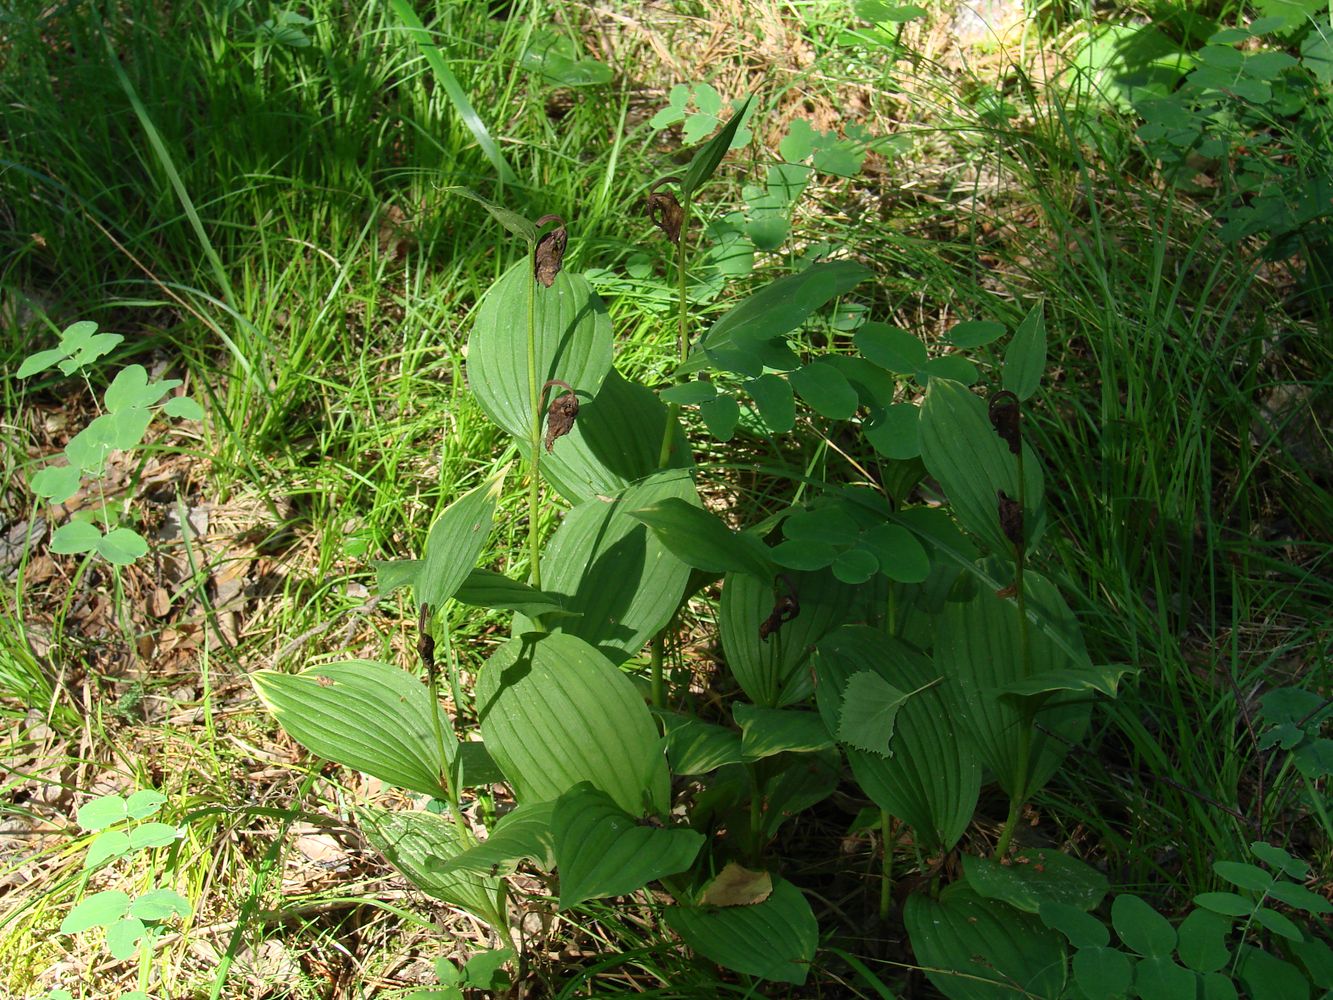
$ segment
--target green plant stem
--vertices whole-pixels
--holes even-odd
[[[528,514],[528,533],[530,565],[529,582],[535,589],[540,589],[540,543],[538,522],[540,506],[540,488],[539,469],[541,442],[541,426],[540,393],[538,377],[535,320],[536,277],[529,281],[527,335],[527,354],[531,426],[530,447],[531,451]],[[529,258],[533,255],[530,247]]]
[[[475,844],[475,839],[463,816],[458,790],[461,761],[456,745],[452,762],[447,752],[444,734],[443,713],[440,702],[438,688],[438,668],[433,664],[428,664],[428,694],[431,706],[433,727],[437,751],[445,771],[439,776],[455,824],[464,845]],[[441,613],[443,629],[447,635],[449,630],[447,621]]]
[[[653,638],[651,646],[651,702],[654,708],[661,709],[665,707],[665,688],[663,664],[666,636],[670,624]]]
[[[891,904],[893,857],[892,819],[886,810],[881,809],[880,820],[882,839],[882,876],[879,906],[879,916],[882,921],[887,920]]]
[[[1007,852],[1020,817],[1031,768],[1031,735],[1036,713],[1030,708],[1031,698],[1020,701],[1020,728],[1018,764],[1007,817],[995,850],[996,859],[1002,859]],[[1019,505],[1023,521],[1023,543],[1015,546],[1016,566],[1014,585],[1019,627],[1021,676],[1026,679],[1032,675],[1032,668],[1029,625],[1026,611],[1024,576],[1028,516],[1024,478],[1023,452],[1021,444],[1017,456],[1018,488]]]
[[[677,286],[677,329],[679,363],[683,365],[688,358],[689,348],[687,283],[687,259],[688,249],[687,240],[690,216],[691,198],[687,192],[682,202],[682,223],[677,247],[676,264]],[[668,407],[668,413],[658,457],[658,468],[666,468],[670,458],[671,447],[680,410],[679,404],[671,403]]]

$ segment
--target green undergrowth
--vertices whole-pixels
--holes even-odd
[[[365,784],[298,750],[262,712],[245,676],[359,656],[417,670],[416,602],[377,586],[374,562],[420,557],[437,517],[510,466],[473,562],[524,582],[567,516],[568,500],[530,504],[523,438],[503,432],[469,388],[469,344],[485,293],[521,255],[466,187],[532,221],[555,212],[570,229],[565,273],[586,275],[607,308],[617,371],[655,391],[669,386],[680,361],[674,252],[643,211],[657,179],[684,176],[695,148],[753,91],[752,118],[694,212],[688,310],[696,336],[768,281],[816,261],[857,260],[873,275],[790,334],[799,356],[853,355],[866,320],[905,329],[936,357],[966,355],[985,386],[999,387],[1007,339],[956,350],[944,342],[959,322],[999,322],[1011,336],[1040,303],[1046,350],[1043,390],[1024,402],[1023,427],[1045,473],[1046,537],[1027,569],[1059,583],[1094,663],[1133,667],[1047,784],[1022,800],[1018,847],[1051,845],[1095,868],[1112,890],[1091,916],[1146,965],[1160,956],[1134,945],[1162,929],[1128,898],[1170,918],[1188,969],[1185,923],[1228,951],[1244,990],[1249,932],[1210,926],[1205,894],[1238,890],[1257,912],[1273,885],[1300,874],[1250,847],[1278,843],[1318,874],[1333,864],[1320,713],[1330,680],[1330,344],[1327,276],[1312,265],[1327,220],[1274,208],[1288,187],[1326,179],[1332,116],[1325,97],[1293,110],[1255,90],[1238,111],[1190,71],[1235,58],[1202,49],[1214,28],[1254,23],[1235,11],[1196,11],[1159,25],[1167,49],[1108,43],[1089,19],[1033,20],[1027,49],[961,69],[935,51],[912,11],[889,4],[809,4],[772,13],[811,58],[746,74],[740,51],[707,65],[685,8],[647,26],[656,48],[582,4],[418,5],[429,36],[414,35],[395,5],[141,4],[99,9],[16,2],[0,24],[0,543],[0,716],[7,723],[2,814],[56,824],[59,833],[22,855],[38,875],[0,905],[0,991],[46,996],[46,965],[99,962],[102,946],[54,935],[85,891],[171,889],[190,905],[149,925],[158,957],[113,973],[114,989],[216,995],[270,938],[297,961],[286,983],[270,968],[269,996],[321,996],[321,969],[340,968],[364,990],[399,959],[456,958],[440,982],[476,987],[490,970],[462,963],[494,944],[458,917],[443,936],[423,925],[446,908],[419,895],[392,896],[336,873],[284,900],[282,877],[304,823],[351,829]],[[1033,935],[1068,948],[1072,971],[1117,946],[1055,936],[1057,920],[961,870],[1015,825],[1017,803],[989,788],[959,845],[934,858],[849,780],[771,843],[785,881],[816,892],[821,946],[805,987],[766,985],[681,952],[663,927],[700,943],[663,911],[682,885],[561,908],[551,881],[518,885],[562,960],[524,959],[541,996],[896,996],[911,969],[961,954],[912,930],[927,905],[945,922],[989,915],[974,895],[1020,907]],[[32,475],[92,418],[116,371],[134,364],[182,382],[206,419],[152,435],[139,454],[175,471],[127,514],[206,504],[244,526],[213,566],[169,588],[173,609],[203,630],[197,651],[163,675],[124,638],[171,631],[136,607],[106,629],[85,615],[86,595],[151,594],[134,570],[73,562],[33,583],[47,537],[20,540],[34,517],[62,518],[28,489]],[[709,401],[680,405],[703,505],[740,529],[892,467],[852,422],[804,407],[789,434]],[[720,670],[723,588],[692,588],[663,651],[666,687],[705,721],[728,725],[741,689]],[[99,794],[160,788],[164,820],[185,832],[136,870],[119,857],[90,877],[73,809]],[[509,614],[451,603],[436,611],[442,697],[473,725],[471,685],[509,634]],[[15,377],[22,361],[83,319],[126,337],[87,381]],[[1228,146],[1191,151],[1172,174],[1154,143],[1142,101],[1194,94],[1177,112]],[[1287,51],[1305,62],[1262,72],[1327,74],[1314,7],[1305,20],[1213,46]],[[212,575],[230,560],[253,562],[239,634],[224,629]],[[1169,86],[1144,95],[1122,81],[1174,53]],[[457,79],[494,146],[479,142],[438,65]],[[649,648],[625,657],[642,694],[651,693]],[[932,477],[911,492],[911,505],[954,500]],[[901,378],[897,401],[921,402],[927,382]],[[468,793],[478,821],[508,804]],[[1102,58],[1079,76],[1057,53]],[[1257,180],[1270,142],[1279,168]],[[206,927],[207,959],[187,946]],[[336,957],[349,934],[356,961]]]

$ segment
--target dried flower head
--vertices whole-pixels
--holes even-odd
[[[789,578],[783,574],[781,579],[788,592],[779,596],[775,602],[772,612],[759,626],[759,636],[762,641],[767,641],[768,637],[777,632],[782,625],[798,616],[800,611],[799,603],[793,586]]]
[[[563,258],[568,238],[563,219],[559,215],[549,214],[536,221],[539,228],[554,221],[558,225],[541,236],[536,245],[534,253],[534,275],[536,280],[545,287],[550,288],[563,266]]]
[[[1024,544],[1024,517],[1022,507],[1019,502],[1009,497],[1003,490],[997,491],[999,518],[1002,531],[1007,539],[1018,548],[1022,548]]]
[[[647,214],[655,225],[660,228],[670,241],[675,244],[679,244],[684,218],[684,211],[673,192],[668,191],[658,192],[658,188],[670,179],[662,179],[653,185],[647,198]]]
[[[1007,444],[1012,454],[1018,455],[1021,449],[1020,412],[1020,403],[1018,397],[1011,391],[1003,390],[992,394],[988,406],[988,414],[990,421],[996,432]]]
[[[550,401],[547,413],[547,431],[545,439],[545,448],[548,453],[552,450],[554,442],[571,431],[579,411],[579,401],[572,387],[560,380],[549,380],[543,387],[543,392],[553,386],[560,386],[566,391]]]

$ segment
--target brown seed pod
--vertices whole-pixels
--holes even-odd
[[[799,603],[794,588],[789,579],[785,575],[781,578],[788,592],[778,597],[771,613],[760,625],[759,634],[761,641],[767,641],[768,637],[777,632],[782,625],[798,616],[800,611]]]
[[[647,198],[647,214],[652,221],[667,237],[674,244],[679,244],[684,218],[684,211],[673,192],[667,191],[658,193],[657,188],[671,179],[662,179],[653,185]]]
[[[545,439],[545,451],[550,452],[555,441],[571,431],[579,410],[579,401],[572,387],[560,380],[549,380],[543,387],[543,393],[552,386],[562,387],[565,392],[557,396],[550,402],[547,413],[547,431]]]
[[[1022,548],[1024,544],[1024,517],[1022,508],[1019,502],[1009,497],[1002,489],[997,492],[1000,524],[1002,531],[1007,539],[1018,548]]]
[[[417,651],[427,671],[428,676],[433,676],[435,669],[435,640],[429,630],[429,625],[431,617],[431,609],[429,605],[424,603],[420,606],[418,623],[419,633]]]
[[[554,221],[558,225],[540,237],[534,251],[534,275],[536,280],[545,287],[550,288],[563,266],[563,258],[568,238],[563,219],[557,215],[552,214],[544,216],[537,221],[538,228]]]
[[[1020,427],[1021,415],[1019,398],[1012,392],[1005,389],[991,395],[988,406],[988,415],[991,423],[996,432],[1007,444],[1012,454],[1019,455],[1021,448],[1021,434]]]

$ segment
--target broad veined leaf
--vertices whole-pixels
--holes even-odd
[[[543,871],[551,871],[555,865],[552,823],[555,801],[522,803],[500,819],[486,840],[455,853],[428,857],[426,868],[442,876],[460,871],[505,876],[513,873],[521,861],[530,861]]]
[[[492,923],[501,915],[498,901],[500,881],[489,873],[467,870],[443,872],[437,870],[436,859],[456,857],[467,847],[455,823],[446,816],[426,811],[389,811],[363,807],[356,809],[357,823],[372,845],[414,885],[432,897],[460,907],[485,922]]]
[[[841,759],[837,749],[830,746],[826,749],[803,753],[793,753],[773,758],[765,767],[770,770],[775,760],[781,768],[777,773],[770,773],[759,789],[761,841],[771,840],[786,821],[805,812],[834,793],[841,780]]]
[[[440,760],[427,687],[417,678],[393,666],[366,660],[351,660],[317,666],[295,675],[266,670],[256,673],[251,680],[259,697],[288,735],[315,754],[373,776],[393,785],[436,797],[445,796],[442,776],[447,774],[449,760]],[[456,745],[451,726],[443,726],[445,753],[451,757]]]
[[[708,907],[669,907],[663,914],[666,923],[697,953],[729,969],[774,981],[801,984],[805,982],[818,942],[818,925],[811,908],[800,890],[785,880],[775,878],[771,894],[762,902],[750,906]]]
[[[1022,500],[1024,533],[1029,549],[1038,543],[1044,524],[1043,479],[1039,459],[1027,445],[1023,444],[1023,492],[1019,487],[1017,459],[991,426],[984,402],[958,382],[943,378],[932,378],[921,412],[919,430],[922,457],[930,474],[940,482],[959,521],[997,554],[1010,554],[1012,549],[1001,528],[997,495],[1000,490],[1015,501]]]
[[[751,701],[765,707],[782,707],[800,701],[811,693],[812,683],[807,664],[810,651],[821,637],[853,614],[857,589],[839,581],[828,570],[818,572],[785,574],[776,587],[746,574],[729,573],[724,581],[720,617],[720,632],[728,666]],[[761,637],[761,626],[782,610],[781,603],[787,596],[787,580],[794,589],[799,610],[795,617],[768,631],[767,638]]]
[[[1053,849],[1028,848],[1017,850],[1003,864],[987,858],[965,855],[963,859],[964,876],[972,889],[980,896],[1006,903],[1025,912],[1037,913],[1044,902],[1058,903],[1090,912],[1100,904],[1109,887],[1106,877],[1085,863]]]
[[[741,748],[743,760],[754,761],[786,752],[813,752],[833,747],[833,741],[820,716],[813,712],[760,707],[737,702],[733,706],[733,716],[742,729]]]
[[[982,761],[1008,795],[1024,800],[1047,781],[1085,731],[1091,709],[1091,697],[1064,691],[1051,696],[1037,713],[1030,734],[1023,734],[1025,708],[1020,699],[996,697],[996,691],[1015,681],[1069,668],[1073,658],[1042,629],[1030,627],[1026,630],[1029,661],[1025,666],[1023,636],[1017,606],[989,589],[979,589],[970,601],[945,604],[936,629],[935,662],[944,676],[960,729],[970,734]],[[1064,647],[1072,647],[1086,661],[1078,624],[1054,586],[1031,569],[1024,574],[1028,609],[1065,638]],[[1025,739],[1029,739],[1030,764],[1022,787],[1017,787],[1019,764]]]
[[[1010,682],[996,689],[996,694],[1002,697],[1035,697],[1059,691],[1082,692],[1087,694],[1100,693],[1114,698],[1120,677],[1132,671],[1132,666],[1113,664],[1052,671]]]
[[[897,689],[917,692],[899,707],[888,748],[892,756],[867,753],[852,746],[843,747],[857,782],[877,805],[913,828],[915,836],[933,849],[951,850],[973,818],[980,787],[980,766],[967,735],[955,722],[950,702],[938,681],[942,673],[926,657],[876,630],[861,625],[841,627],[821,640],[813,661],[817,679],[817,704],[826,724],[835,729],[845,708],[845,694],[850,677],[869,670]]]
[[[663,876],[683,871],[692,864],[704,842],[703,835],[687,828],[662,828],[640,825],[603,792],[584,782],[565,792],[555,804],[552,826],[557,866],[560,877],[560,907],[566,909],[588,899],[628,894]]]
[[[693,718],[661,711],[658,715],[665,732],[667,744],[667,757],[673,774],[691,775],[708,773],[726,765],[739,763],[743,760],[740,734],[730,729]]]
[[[632,512],[672,497],[686,503],[699,503],[692,480],[686,471],[670,470],[654,476],[612,498],[593,498],[579,503],[565,515],[564,521],[543,551],[541,562],[543,587],[571,615],[551,621],[550,628],[581,637],[617,663],[637,654],[648,640],[670,621],[684,594],[690,571]],[[525,630],[529,623],[518,617],[514,626],[516,633]]]
[[[495,509],[508,465],[484,483],[470,491],[450,505],[435,521],[429,530],[425,546],[423,563],[414,585],[415,603],[428,605],[434,611],[438,611],[449,598],[453,596],[473,569],[489,534]]]
[[[771,580],[777,570],[769,558],[763,542],[752,534],[733,531],[715,515],[681,497],[668,497],[642,508],[629,511],[629,515],[648,525],[660,541],[679,559],[693,568],[713,573],[748,572],[761,579]]]
[[[1039,302],[1029,312],[1019,326],[1005,352],[1002,374],[1002,387],[1012,392],[1021,400],[1029,399],[1039,386],[1046,362],[1047,344],[1043,302]]]
[[[556,440],[552,451],[541,455],[541,475],[565,498],[575,503],[600,495],[611,495],[659,470],[659,455],[668,420],[672,419],[672,438],[666,467],[683,468],[692,465],[692,452],[681,428],[655,393],[639,383],[629,382],[612,368],[595,395],[582,401],[572,432]],[[519,452],[525,456],[531,451],[525,437],[518,440]]]
[[[517,213],[489,200],[467,188],[459,186],[451,186],[441,189],[445,193],[459,194],[482,205],[492,216],[497,221],[512,234],[521,238],[531,245],[537,243],[539,231],[534,223]]]
[[[797,328],[816,310],[871,276],[869,268],[851,261],[834,261],[814,264],[805,270],[773,281],[740,303],[716,322],[677,373],[683,375],[711,367],[725,354],[728,365],[735,361],[735,355],[752,351],[756,344],[774,340]],[[756,370],[736,369],[754,377],[761,375],[761,362]]]
[[[558,379],[573,387],[581,403],[595,397],[612,365],[612,327],[602,302],[584,278],[562,270],[548,289],[535,282],[530,261],[526,258],[513,266],[491,286],[479,305],[468,345],[467,380],[487,417],[521,442],[530,442],[532,430],[528,353],[529,295],[534,296],[533,308],[536,348],[536,383],[539,389],[549,380]]]
[[[453,595],[456,600],[470,606],[517,611],[534,618],[549,613],[564,613],[558,599],[523,582],[512,579],[494,571],[478,567],[471,570]],[[404,586],[417,587],[425,561],[420,559],[375,561],[377,591],[385,594]]]
[[[646,810],[663,815],[669,804],[669,775],[655,724],[634,683],[597,650],[576,636],[558,633],[529,633],[510,640],[490,657],[476,681],[476,704],[484,741],[516,792],[519,801],[552,801],[583,780],[606,792],[621,808],[638,817]]]
[[[483,787],[504,782],[504,776],[481,740],[465,740],[458,743],[458,762],[461,768],[459,779],[462,787]]]
[[[964,886],[956,884],[937,901],[917,892],[908,897],[902,914],[917,962],[926,969],[931,983],[952,1000],[1011,1000],[1014,996],[1061,997],[1065,978],[1065,963],[1060,938],[1035,917],[998,902],[983,899]]]

